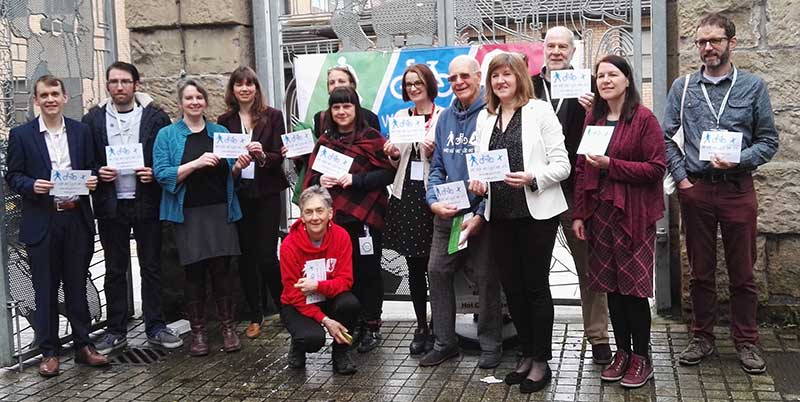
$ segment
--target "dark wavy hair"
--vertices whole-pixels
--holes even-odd
[[[428,66],[424,64],[415,64],[408,67],[403,74],[401,85],[402,91],[402,98],[405,102],[410,101],[405,84],[406,75],[410,73],[416,73],[418,76],[425,86],[427,97],[432,101],[438,96],[438,85],[432,72]]]
[[[699,20],[697,28],[705,26],[715,26],[724,29],[726,37],[729,39],[734,37],[736,34],[736,30],[735,25],[733,21],[727,17],[721,14],[717,13],[710,13],[705,15]]]
[[[226,86],[226,90],[224,100],[228,109],[226,112],[234,111],[239,112],[240,106],[233,92],[234,85],[238,83],[251,83],[255,86],[256,92],[251,109],[251,118],[253,128],[257,126],[266,115],[267,107],[258,77],[254,70],[247,66],[240,66],[232,72],[228,82]]]
[[[641,97],[636,87],[632,69],[628,62],[623,57],[616,55],[607,55],[597,62],[594,71],[596,77],[598,68],[601,63],[608,63],[613,65],[619,69],[629,81],[629,84],[625,94],[625,99],[622,106],[620,119],[625,121],[626,123],[630,123],[638,107],[641,103]],[[608,103],[601,97],[598,89],[594,96],[592,112],[592,116],[595,121],[601,120],[607,116],[609,111]]]
[[[338,132],[338,127],[334,121],[333,121],[331,108],[335,104],[350,103],[354,105],[355,109],[354,133],[359,133],[367,127],[362,111],[358,95],[354,89],[350,87],[337,87],[330,93],[328,103],[328,108],[325,112],[324,125],[323,133],[327,128],[334,129]]]

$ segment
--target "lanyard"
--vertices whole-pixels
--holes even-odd
[[[119,113],[113,103],[108,104],[112,109],[118,125],[120,135],[122,139],[122,144],[126,144],[129,142],[131,134],[130,132],[132,123],[129,120],[129,124],[127,126],[123,124],[122,120],[120,118]],[[131,111],[131,113],[135,113],[136,104],[134,107],[134,111]]]
[[[543,77],[543,81],[542,83],[545,93],[547,101],[552,104],[552,100],[551,100],[546,80],[545,81]],[[558,114],[562,106],[564,99],[565,98],[561,98],[558,103],[557,107],[555,109],[555,113]]]
[[[738,75],[738,71],[734,66],[732,81],[730,86],[726,94],[723,99],[718,114],[715,109],[709,97],[705,84],[701,82],[701,88],[708,106],[711,109],[712,115],[716,115],[716,128],[719,128],[721,118],[727,103],[733,87],[735,85]]]
[[[249,134],[250,136],[250,141],[254,140],[253,139],[253,133],[252,129],[249,133],[245,125],[244,120],[241,113],[239,113],[241,125],[241,132],[244,134]]]
[[[433,105],[433,106],[430,117],[426,123],[425,121],[425,128],[426,136],[431,126],[431,124],[433,120],[433,116],[436,110],[436,105]],[[410,109],[410,110],[412,117],[414,116],[418,116],[417,112],[416,107],[414,107]],[[419,150],[419,143],[413,143],[412,146],[417,153]]]
[[[371,237],[369,228],[365,223],[364,227],[365,235],[364,237]]]

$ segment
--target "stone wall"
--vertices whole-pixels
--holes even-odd
[[[773,161],[759,168],[754,176],[758,195],[759,211],[756,272],[760,306],[760,320],[798,321],[800,309],[800,205],[800,125],[800,68],[797,64],[797,53],[800,48],[800,10],[793,0],[683,0],[670,3],[671,22],[678,28],[669,30],[671,38],[670,64],[673,77],[695,71],[701,63],[693,43],[697,20],[706,12],[715,11],[729,15],[736,23],[738,44],[732,58],[737,67],[763,77],[768,85],[780,139],[780,149]],[[718,288],[722,313],[727,313],[728,283],[721,243],[718,252]],[[683,305],[685,313],[691,310],[691,303],[688,296],[689,274],[682,237],[680,250],[682,273]]]
[[[176,85],[182,74],[200,79],[210,92],[208,117],[214,119],[224,111],[224,89],[230,72],[241,65],[254,65],[254,49],[251,16],[251,2],[247,0],[182,0],[172,1],[150,0],[126,0],[125,5],[125,15],[127,27],[130,31],[130,59],[140,70],[145,91],[149,92],[174,118],[179,116],[176,89]]]

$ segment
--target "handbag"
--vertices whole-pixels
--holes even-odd
[[[684,154],[684,144],[685,140],[683,130],[683,116],[684,104],[689,82],[690,74],[686,75],[681,99],[680,116],[680,125],[673,136],[671,138],[676,144],[682,155]],[[670,195],[675,192],[677,186],[669,170],[667,170],[663,180],[663,189],[665,194]]]

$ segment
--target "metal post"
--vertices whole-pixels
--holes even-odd
[[[633,55],[633,65],[637,67],[633,69],[635,81],[637,88],[642,88],[643,77],[642,70],[643,61],[642,52],[642,19],[641,0],[632,0],[632,9],[633,47],[634,54]]]
[[[651,35],[653,112],[661,122],[663,118],[668,88],[667,75],[667,14],[665,1],[653,1],[651,5]],[[657,310],[662,311],[672,309],[672,293],[670,263],[669,208],[669,197],[665,195],[665,213],[663,218],[657,222],[657,228],[655,254],[655,294]]]
[[[456,35],[455,28],[455,19],[453,14],[454,4],[453,0],[437,0],[438,38],[439,46],[451,46],[455,45],[455,39]]]
[[[13,356],[13,340],[12,307],[9,302],[11,300],[9,284],[8,267],[8,241],[5,226],[5,205],[0,210],[0,266],[3,270],[0,274],[0,301],[4,302],[6,308],[0,308],[0,364],[5,367],[12,365],[14,361]],[[5,200],[5,185],[0,185],[0,199]]]

